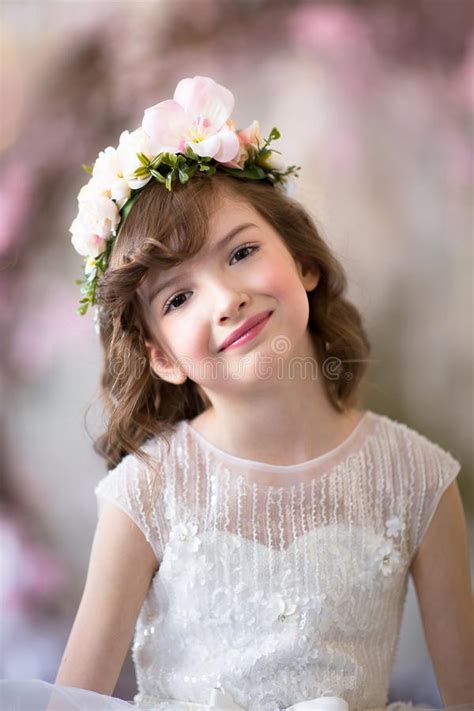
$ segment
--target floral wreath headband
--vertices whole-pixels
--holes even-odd
[[[89,307],[97,304],[96,296],[97,286],[107,267],[113,245],[120,228],[144,187],[153,179],[161,183],[170,191],[177,180],[184,185],[197,171],[212,176],[217,170],[239,178],[268,181],[288,194],[291,190],[291,180],[298,175],[299,166],[285,167],[278,156],[280,152],[269,148],[269,143],[281,137],[278,129],[273,127],[267,139],[262,138],[258,120],[245,129],[237,131],[230,116],[234,107],[234,96],[229,90],[207,77],[196,76],[181,80],[175,90],[173,100],[166,100],[145,110],[142,125],[133,132],[122,131],[117,148],[110,146],[100,152],[93,166],[82,166],[92,177],[81,189],[78,195],[79,212],[70,227],[72,245],[84,258],[84,278],[75,282],[81,285],[81,297],[78,313],[84,315]]]

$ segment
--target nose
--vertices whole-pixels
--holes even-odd
[[[214,284],[211,296],[214,304],[215,322],[220,325],[239,317],[242,311],[249,302],[250,298],[247,292],[243,290],[240,285],[235,285],[220,281]]]

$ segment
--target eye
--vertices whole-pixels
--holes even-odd
[[[243,245],[236,250],[233,254],[231,260],[231,264],[233,258],[241,254],[245,255],[236,261],[240,261],[246,258],[255,252],[258,251],[259,247],[258,245]]]
[[[163,308],[165,314],[171,310],[175,310],[181,306],[186,300],[180,302],[180,299],[190,292],[184,292],[173,296],[169,299],[168,299]]]
[[[164,305],[163,310],[164,314],[177,309],[189,300],[184,298],[187,294],[191,294],[193,292],[183,292],[175,295],[168,299]],[[257,245],[246,244],[248,245],[242,245],[233,252],[230,262],[232,264],[233,259],[237,257],[237,262],[241,261],[256,252],[261,248]]]

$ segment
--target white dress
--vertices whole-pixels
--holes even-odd
[[[347,439],[330,452],[302,464],[278,466],[239,458],[214,447],[187,421],[180,421],[164,440],[150,439],[144,447],[157,465],[155,471],[130,454],[96,486],[99,510],[109,500],[126,512],[144,534],[160,563],[137,620],[132,652],[139,690],[132,702],[39,681],[3,682],[0,687],[8,709],[57,709],[53,702],[47,707],[48,695],[55,694],[58,711],[136,708],[175,711],[190,709],[240,709],[244,711],[315,710],[331,708],[330,696],[348,703],[333,710],[385,709],[407,588],[410,564],[423,539],[441,497],[460,470],[460,463],[449,453],[414,430],[383,415],[367,411]],[[390,711],[413,708],[411,702],[389,704]]]

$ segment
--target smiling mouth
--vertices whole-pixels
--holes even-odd
[[[273,310],[265,315],[262,319],[253,324],[252,326],[239,336],[225,346],[220,348],[218,352],[223,352],[239,346],[243,345],[253,339],[263,329],[269,320],[273,312]]]

